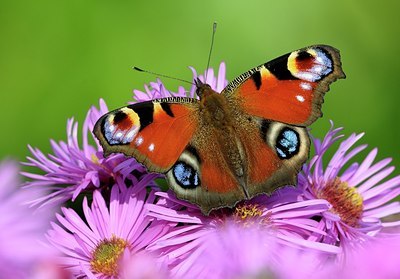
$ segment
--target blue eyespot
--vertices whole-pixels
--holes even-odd
[[[198,173],[193,167],[186,163],[181,161],[179,161],[174,165],[173,170],[173,174],[176,181],[181,187],[186,188],[195,188],[199,186],[200,185],[200,181]]]
[[[282,159],[288,159],[292,157],[296,154],[298,153],[300,144],[299,136],[297,132],[291,129],[287,128],[286,128],[282,130],[277,139],[276,145],[276,149],[279,157]]]

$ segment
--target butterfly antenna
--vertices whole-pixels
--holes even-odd
[[[183,82],[188,83],[192,85],[196,85],[194,83],[186,80],[170,76],[153,72],[139,68],[135,66],[132,69],[137,71],[146,73],[154,75],[160,77],[162,77],[170,79],[177,80]]]
[[[211,44],[209,52],[207,64],[205,78],[205,83],[207,80],[208,68],[209,68],[211,56],[214,42],[214,39],[217,27],[217,22],[214,22],[213,25],[212,37]]]

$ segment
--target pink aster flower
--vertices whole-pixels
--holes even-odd
[[[142,253],[123,255],[125,256],[122,261],[121,266],[120,278],[123,279],[166,279],[171,278],[167,267],[164,262],[158,261],[156,256],[145,251]]]
[[[44,155],[39,149],[35,148],[29,147],[33,157],[28,157],[28,161],[25,165],[36,167],[46,174],[39,174],[24,172],[22,174],[32,180],[25,185],[29,188],[33,188],[44,189],[49,191],[48,195],[44,195],[30,202],[34,205],[48,205],[61,204],[69,200],[74,201],[79,194],[83,192],[91,192],[96,189],[102,189],[111,187],[117,183],[124,187],[123,181],[128,178],[135,183],[140,180],[145,186],[152,185],[152,180],[158,176],[155,174],[148,174],[143,166],[136,162],[135,158],[128,158],[121,154],[113,154],[105,159],[101,146],[93,136],[92,132],[95,122],[104,114],[108,112],[107,107],[103,100],[100,100],[100,109],[93,107],[89,110],[83,126],[82,148],[78,142],[78,123],[72,119],[68,120],[67,127],[67,142],[61,141],[58,143],[51,139],[51,144],[54,154]],[[92,140],[94,141],[94,145],[88,143]]]
[[[154,193],[148,194],[145,188],[131,187],[122,192],[117,185],[111,188],[109,207],[98,189],[93,192],[93,201],[90,208],[86,197],[83,202],[83,220],[73,209],[62,207],[62,215],[56,215],[60,225],[53,223],[52,230],[48,232],[48,240],[64,255],[59,258],[60,265],[77,277],[100,278],[117,278],[120,272],[122,260],[124,257],[138,254],[156,239],[168,231],[169,225],[164,222],[152,222],[152,218],[146,216],[144,205],[154,201]]]
[[[48,228],[52,216],[48,212],[40,211],[33,211],[26,203],[31,197],[40,194],[29,189],[21,189],[18,173],[19,169],[16,163],[9,161],[0,162],[0,262],[0,278],[31,278],[38,266],[44,264],[52,254],[53,250],[41,242],[44,240],[44,234]]]
[[[198,261],[194,262],[190,270],[190,274],[198,274],[197,278],[213,278],[217,279],[224,278],[273,278],[296,279],[322,278],[317,275],[321,272],[326,263],[329,263],[329,259],[326,254],[318,252],[314,250],[306,250],[288,246],[278,242],[276,240],[274,231],[269,228],[258,226],[247,227],[241,226],[236,223],[230,223],[208,238],[204,245],[204,249]]]
[[[193,273],[197,271],[204,278],[271,278],[294,279],[314,279],[329,278],[334,279],[338,278],[347,279],[360,278],[365,279],[400,278],[400,236],[393,236],[386,238],[372,238],[348,251],[342,261],[337,261],[325,254],[311,250],[302,250],[277,243],[269,231],[262,228],[244,228],[232,224],[210,237],[198,262],[193,263],[192,269]]]
[[[368,237],[375,236],[385,228],[399,226],[400,222],[385,221],[381,218],[388,217],[400,213],[400,202],[392,200],[400,194],[400,176],[388,178],[395,168],[390,165],[391,157],[374,163],[377,153],[376,148],[371,151],[361,163],[350,163],[354,157],[368,146],[364,145],[354,146],[364,134],[353,134],[341,142],[339,147],[325,167],[323,161],[327,155],[325,153],[344,136],[339,134],[342,128],[333,129],[333,122],[332,127],[322,141],[314,138],[315,155],[304,167],[303,171],[299,176],[299,186],[304,192],[303,199],[326,199],[331,205],[331,209],[323,213],[323,217],[320,222],[320,229],[327,231],[327,236],[319,235],[315,236],[316,240],[340,246],[349,241],[357,241]]]
[[[185,88],[181,86],[179,87],[177,92],[173,92],[166,89],[160,79],[155,82],[150,82],[150,86],[145,85],[145,91],[133,90],[134,94],[133,98],[138,102],[147,101],[155,99],[170,97],[188,97],[195,98],[196,87],[194,83],[189,91],[185,90]],[[222,91],[228,83],[226,79],[226,67],[224,62],[222,62],[219,67],[217,76],[216,77],[212,68],[207,69],[203,75],[198,76],[196,70],[192,67],[189,68],[192,70],[193,76],[193,80],[199,78],[203,82],[209,84],[212,88],[218,92]],[[204,79],[207,77],[207,80]]]
[[[315,269],[315,276],[310,276],[309,279],[317,279],[321,278],[334,279],[338,278],[345,279],[361,278],[365,279],[400,278],[400,255],[399,251],[400,247],[400,237],[397,235],[391,235],[390,237],[384,238],[368,238],[363,242],[356,245],[347,251],[346,256],[339,261],[333,258],[330,259],[324,262],[323,266],[317,266]],[[277,277],[280,278],[289,278],[287,277]]]
[[[400,236],[393,236],[385,239],[371,239],[346,255],[344,262],[338,263],[326,271],[331,275],[331,278],[341,278],[346,279],[359,278],[368,279],[391,278],[400,278]]]
[[[240,203],[234,210],[225,209],[211,213],[210,216],[204,216],[198,207],[187,202],[179,200],[171,193],[158,192],[158,196],[162,197],[157,204],[147,204],[149,215],[161,220],[180,224],[149,246],[148,250],[160,254],[160,258],[168,262],[171,272],[176,276],[192,276],[193,271],[192,267],[193,263],[198,262],[209,239],[220,233],[228,224],[236,223],[244,227],[265,229],[274,237],[274,241],[283,245],[299,247],[303,249],[319,251],[328,254],[334,254],[339,252],[338,248],[334,246],[307,240],[311,234],[325,234],[317,227],[319,223],[311,218],[320,215],[330,208],[328,202],[319,199],[304,201],[297,201],[298,193],[295,188],[286,188],[277,192],[271,197],[259,196],[250,201]],[[282,200],[278,198],[284,196]],[[269,249],[265,245],[264,249]]]

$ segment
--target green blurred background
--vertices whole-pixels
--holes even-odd
[[[324,116],[312,126],[314,135],[321,136],[327,131],[331,118],[337,126],[344,126],[346,134],[365,131],[366,135],[362,141],[380,149],[379,158],[394,157],[394,165],[400,167],[400,134],[399,130],[400,108],[399,74],[400,70],[399,41],[399,1],[318,1],[132,1],[77,0],[61,1],[39,0],[35,1],[2,1],[0,11],[0,74],[1,112],[3,116],[0,158],[13,157],[22,160],[28,155],[27,144],[41,148],[45,153],[50,151],[49,139],[65,140],[66,119],[73,116],[82,123],[88,108],[101,97],[105,99],[110,108],[120,107],[130,100],[133,88],[142,89],[145,82],[153,81],[155,77],[132,71],[134,65],[189,80],[192,76],[187,66],[191,65],[200,71],[204,70],[209,49],[212,21],[218,21],[218,28],[211,66],[217,67],[222,60],[227,63],[227,75],[229,80],[252,67],[295,49],[318,43],[330,44],[341,50],[343,66],[348,78],[332,85],[331,90],[326,96],[323,108]],[[176,90],[179,82],[164,80],[170,90]]]

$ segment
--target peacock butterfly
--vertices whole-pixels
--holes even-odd
[[[232,207],[239,201],[251,198],[262,193],[270,194],[276,189],[285,185],[294,185],[299,171],[309,155],[310,141],[306,127],[322,115],[321,110],[324,95],[329,89],[329,85],[338,78],[346,78],[342,70],[339,51],[331,46],[323,45],[314,45],[287,54],[252,69],[232,80],[220,94],[197,78],[195,82],[199,99],[180,97],[173,97],[153,100],[126,106],[107,113],[98,120],[94,128],[94,132],[103,147],[105,155],[112,153],[122,153],[135,158],[152,172],[164,173],[170,187],[176,194],[178,198],[197,204],[205,215],[212,210],[223,207]]]

